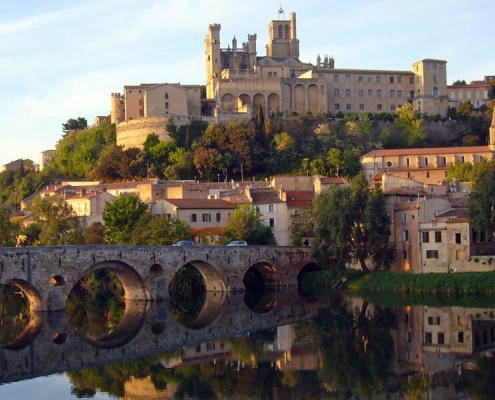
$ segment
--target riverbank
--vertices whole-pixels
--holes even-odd
[[[353,273],[349,278],[345,286],[349,290],[353,292],[397,293],[410,294],[436,294],[459,295],[495,295],[495,272],[438,273],[420,274],[411,274],[392,272],[374,272],[369,274]],[[331,290],[337,281],[336,277],[328,271],[317,271],[306,274],[301,278],[300,287],[303,292],[319,292]]]

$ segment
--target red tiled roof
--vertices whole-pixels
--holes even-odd
[[[289,207],[296,207],[307,206],[311,205],[313,199],[315,194],[311,191],[286,191],[287,205]]]
[[[321,183],[324,184],[344,184],[348,181],[343,177],[331,176],[333,177],[324,177],[320,178]]]
[[[474,81],[469,84],[463,85],[448,85],[447,88],[450,89],[468,89],[481,88],[485,88],[489,89],[493,86],[491,84],[484,81]]]
[[[227,228],[223,227],[205,227],[203,228],[191,228],[191,233],[196,236],[207,235],[214,235],[219,236],[224,234]]]
[[[415,148],[393,149],[372,150],[361,157],[375,157],[390,156],[413,155],[445,154],[468,153],[493,152],[488,146],[467,146],[465,147],[459,146],[455,147],[429,148]]]
[[[252,189],[250,192],[253,204],[260,204],[277,203],[281,203],[282,201],[279,196],[279,194],[274,188],[261,189]]]
[[[167,199],[165,200],[180,209],[234,209],[235,205],[231,203],[221,199]]]

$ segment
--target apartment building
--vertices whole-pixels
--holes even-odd
[[[464,102],[468,101],[473,105],[474,109],[479,109],[483,106],[488,106],[495,92],[494,86],[495,82],[495,77],[491,76],[485,76],[484,80],[473,81],[468,84],[449,85],[447,88],[449,101],[449,106],[455,108],[459,107]]]

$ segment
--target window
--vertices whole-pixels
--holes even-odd
[[[284,26],[280,25],[278,27],[278,36],[279,38],[283,38],[283,27]]]
[[[346,97],[349,97],[347,98],[351,97],[351,90],[350,89],[346,89]]]
[[[412,77],[409,77],[409,84],[414,84],[414,77],[410,76]]]
[[[439,344],[443,345],[444,343],[444,333],[442,332],[438,332],[437,336],[437,340],[438,344]]]
[[[367,81],[368,84],[371,84],[372,83],[372,79],[371,76],[368,76]]]
[[[402,98],[402,90],[398,90],[397,92],[397,96],[398,98]]]
[[[359,89],[359,97],[364,97],[364,89]]]
[[[382,111],[382,104],[377,104],[377,111]]]
[[[426,253],[426,258],[429,259],[438,259],[438,251],[436,250],[427,250]]]
[[[455,233],[455,240],[456,244],[461,244],[462,242],[461,233]]]
[[[191,214],[191,222],[197,222],[197,214]]]
[[[406,158],[406,166],[409,167],[410,165],[410,159],[408,158]]]
[[[275,220],[274,218],[270,218],[269,221],[269,226],[272,228],[276,227],[275,226]]]
[[[392,85],[394,82],[394,77],[392,76],[389,77],[389,81]]]
[[[390,110],[393,111],[397,110],[396,109],[396,106],[393,104],[390,105]]]
[[[433,89],[433,97],[438,97],[438,89],[439,88],[435,87]]]
[[[459,333],[458,331],[458,343],[464,343],[464,332],[460,331]]]
[[[397,83],[400,84],[402,83],[402,78],[403,77],[399,76],[397,78]]]
[[[167,101],[165,104],[165,109],[169,109],[169,104]]]
[[[216,347],[215,342],[207,342],[206,347],[207,351],[214,351]]]
[[[350,75],[346,74],[348,75],[345,75],[345,82],[349,82],[350,80]]]
[[[207,213],[203,213],[205,214],[202,214],[202,222],[211,222],[211,214]]]
[[[433,76],[433,83],[436,84],[437,84],[437,76],[435,73]]]
[[[164,94],[165,98],[165,99],[169,99],[169,96],[168,92],[165,92],[165,96]]]
[[[269,204],[268,211],[271,213],[275,212],[275,205],[273,204]]]
[[[346,111],[351,111],[351,104],[346,104]]]
[[[403,233],[403,239],[404,241],[408,241],[409,239],[409,234],[408,230],[404,230]]]
[[[428,325],[440,325],[440,317],[438,316],[428,316]]]
[[[428,157],[425,157],[424,160],[424,165],[427,166],[429,165],[429,161]]]
[[[422,242],[425,243],[429,243],[429,232],[427,231],[423,232],[422,233]]]
[[[376,92],[376,97],[380,98],[382,93],[381,89],[378,89]]]
[[[216,213],[216,222],[221,222],[221,213]]]
[[[393,98],[395,97],[395,90],[390,90],[390,97]]]
[[[373,94],[371,93],[373,93],[372,90],[373,89],[368,89],[368,97],[372,97]]]
[[[406,250],[404,250],[403,253],[403,259],[406,260],[408,259],[408,254]]]
[[[409,97],[410,99],[414,99],[414,98],[415,93],[413,89],[412,91],[410,91]]]
[[[334,97],[339,97],[340,93],[339,94],[339,89],[337,88],[335,89],[334,90]]]
[[[376,76],[376,83],[379,84],[381,83],[381,77],[380,76]]]
[[[432,333],[430,332],[425,332],[425,344],[432,344]]]
[[[364,104],[359,104],[359,109],[360,111],[364,111]]]
[[[334,77],[334,82],[338,82],[339,80],[339,75],[335,74]]]
[[[442,232],[440,231],[435,231],[435,242],[437,243],[441,243],[442,241]]]
[[[335,110],[338,111],[340,110],[340,104],[336,103],[335,106]]]
[[[408,222],[408,217],[409,217],[407,213],[404,213],[403,216],[403,222],[406,223]]]
[[[358,78],[358,82],[361,83],[363,82],[363,76],[359,76]]]

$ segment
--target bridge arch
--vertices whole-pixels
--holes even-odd
[[[244,275],[243,280],[244,285],[246,289],[250,289],[271,288],[279,286],[278,272],[276,266],[269,262],[265,261],[259,261],[254,264],[248,269]]]
[[[311,262],[309,263],[308,263],[302,267],[297,275],[297,279],[298,285],[300,284],[302,276],[308,273],[314,272],[319,270],[322,269],[318,267],[316,263],[312,262]]]
[[[27,281],[20,279],[12,279],[5,283],[10,283],[14,285],[20,289],[22,293],[26,296],[29,302],[30,312],[39,311],[43,309],[43,305],[42,301],[41,296],[37,289]]]
[[[219,271],[215,267],[208,263],[204,261],[200,260],[193,260],[185,264],[181,269],[189,265],[196,269],[200,273],[204,283],[206,292],[210,291],[217,292],[221,292],[226,291],[226,287],[223,279]]]
[[[90,273],[100,270],[107,270],[113,272],[122,284],[124,291],[124,299],[127,301],[146,301],[148,298],[148,294],[146,291],[144,281],[140,274],[135,269],[129,265],[120,261],[103,261],[95,264],[84,272],[77,281],[78,282]]]
[[[3,349],[12,350],[16,351],[25,348],[31,344],[38,336],[41,330],[43,321],[40,313],[32,312],[28,323],[21,333],[15,338],[15,340],[3,346]]]

